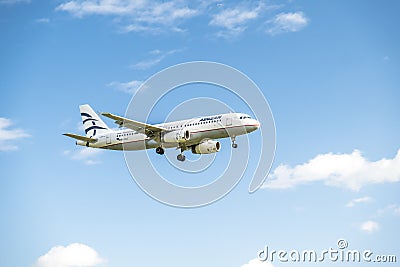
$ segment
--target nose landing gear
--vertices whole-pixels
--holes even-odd
[[[232,148],[237,148],[238,146],[235,142],[235,136],[233,136],[231,137],[232,143]]]

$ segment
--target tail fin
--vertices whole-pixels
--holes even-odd
[[[93,110],[88,104],[84,104],[79,106],[83,124],[84,126],[85,132],[87,137],[92,137],[110,130],[107,126]]]

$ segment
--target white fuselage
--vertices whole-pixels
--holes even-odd
[[[183,146],[188,148],[205,140],[239,136],[253,131],[259,128],[260,124],[257,120],[251,118],[247,115],[242,113],[230,113],[226,114],[222,114],[185,120],[164,123],[155,125],[167,129],[154,138],[150,138],[146,134],[140,133],[130,129],[111,130],[96,136],[98,142],[88,143],[81,141],[77,141],[77,145],[85,145],[90,147],[115,150],[140,150],[159,147],[168,148]],[[177,138],[171,140],[171,136],[178,135],[181,133],[186,133],[190,135],[183,143]]]

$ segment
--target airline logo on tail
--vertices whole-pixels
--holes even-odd
[[[83,123],[85,128],[85,132],[87,136],[89,131],[93,130],[93,135],[91,136],[95,136],[96,134],[96,129],[101,129],[106,130],[108,129],[97,125],[96,126],[96,121],[98,121],[97,119],[91,118],[93,117],[89,114],[84,112],[81,113]],[[84,124],[88,122],[89,122],[87,127],[86,125]],[[86,119],[83,118],[86,117]],[[90,123],[91,121],[91,125]]]
[[[87,137],[92,137],[110,130],[107,126],[100,118],[97,114],[89,105],[85,104],[80,106],[80,112],[85,131]]]

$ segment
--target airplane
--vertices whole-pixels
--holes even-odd
[[[190,150],[194,154],[209,154],[218,152],[221,148],[220,142],[214,139],[231,137],[232,147],[237,148],[235,140],[236,136],[247,134],[256,130],[260,127],[260,122],[243,113],[231,113],[206,116],[152,125],[109,113],[100,113],[104,116],[114,120],[116,124],[123,128],[116,130],[109,128],[93,110],[87,103],[79,106],[80,112],[86,135],[84,136],[68,133],[62,134],[77,140],[75,145],[112,150],[135,150],[154,149],[157,154],[163,155],[166,148],[175,148],[181,151],[177,156],[177,160],[181,161],[185,161],[184,150]]]

